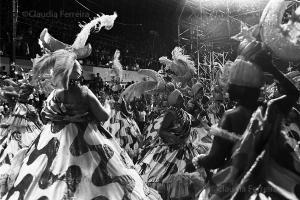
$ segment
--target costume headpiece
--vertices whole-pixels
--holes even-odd
[[[183,86],[189,82],[193,77],[196,73],[195,63],[191,60],[190,56],[186,55],[183,53],[183,49],[179,47],[175,47],[173,51],[172,52],[172,60],[170,60],[166,57],[163,57],[159,58],[160,63],[165,64],[166,66],[166,70],[168,70],[172,71],[175,75],[171,75],[171,78],[177,82],[180,82]]]
[[[229,83],[232,84],[239,86],[244,86],[249,87],[260,88],[263,84],[263,79],[264,79],[262,70],[258,66],[251,62],[243,60],[238,58],[235,61],[232,65],[230,72]]]
[[[54,38],[49,34],[47,29],[43,30],[40,36],[40,43],[47,53],[40,57],[38,55],[33,61],[33,83],[36,83],[39,78],[43,78],[43,75],[47,74],[52,76],[52,80],[54,87],[59,88],[63,88],[68,89],[69,78],[70,78],[74,65],[78,65],[76,59],[80,59],[88,57],[91,53],[91,45],[89,44],[85,45],[91,30],[92,29],[98,33],[103,27],[109,30],[113,27],[117,14],[115,13],[112,15],[99,15],[94,19],[90,22],[86,24],[79,24],[82,29],[72,45],[66,44]]]

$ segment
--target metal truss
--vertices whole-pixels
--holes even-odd
[[[223,3],[225,6],[221,8],[212,5],[215,0],[186,0],[178,19],[178,45],[182,47],[192,56],[193,56],[198,66],[198,72],[203,73],[208,75],[212,72],[215,61],[223,65],[230,57],[234,57],[237,44],[230,39],[233,35],[237,34],[239,30],[234,30],[231,24],[236,24],[242,22],[250,26],[255,25],[258,21],[260,17],[267,0],[256,1],[254,0],[248,2],[248,7],[245,6],[243,1],[235,0],[224,0]],[[289,18],[292,12],[299,6],[300,2],[295,1],[294,3],[290,4],[286,12],[283,22],[286,22]],[[214,33],[219,31],[218,26],[227,27],[223,31],[227,33],[219,37],[215,37]],[[249,23],[244,20],[247,16],[253,16],[257,21],[251,22]],[[299,66],[299,64],[288,63],[288,65],[294,67]],[[235,2],[234,9],[229,9]],[[258,5],[257,6],[258,2],[262,4]]]
[[[232,0],[224,0],[227,6],[222,9],[212,5],[213,1],[205,0],[186,0],[185,4],[182,9],[178,21],[178,45],[184,47],[185,50],[196,58],[198,65],[204,61],[204,59],[209,57],[211,58],[205,61],[210,65],[217,61],[223,64],[225,58],[226,60],[231,51],[233,43],[230,39],[231,36],[237,33],[232,31],[231,23],[240,23],[242,16],[255,14],[260,15],[263,9],[255,9],[237,10],[236,12],[232,12],[229,8]],[[225,30],[228,34],[223,35],[219,37],[214,37],[213,33],[221,30],[216,30],[220,25],[224,26],[227,25]],[[223,54],[222,58],[218,58],[217,53]],[[235,5],[237,9],[243,5]],[[255,24],[247,24],[250,26]],[[208,3],[212,6],[207,6]]]

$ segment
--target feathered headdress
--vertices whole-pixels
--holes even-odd
[[[184,85],[188,83],[196,73],[195,63],[191,60],[190,56],[186,55],[183,53],[183,49],[179,47],[175,47],[173,51],[172,52],[172,59],[174,60],[169,60],[167,57],[163,57],[159,58],[160,63],[165,64],[166,66],[166,70],[168,70],[172,71],[175,75],[169,75],[177,82],[181,82],[183,86]]]
[[[42,77],[44,74],[51,75],[53,84],[57,88],[63,88],[68,89],[69,78],[73,70],[74,64],[78,64],[76,59],[84,58],[89,56],[91,52],[91,45],[89,44],[85,45],[91,30],[92,29],[98,33],[103,27],[109,30],[113,27],[117,14],[115,13],[112,15],[99,15],[90,22],[86,24],[79,24],[82,29],[72,45],[66,44],[54,38],[49,34],[47,29],[43,30],[40,36],[40,44],[45,48],[47,53],[40,57],[38,55],[33,61],[33,83],[37,84],[38,79]]]

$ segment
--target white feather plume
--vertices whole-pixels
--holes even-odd
[[[183,83],[181,84],[184,85],[189,82],[196,73],[195,63],[191,60],[190,56],[184,54],[183,49],[179,47],[175,47],[173,51],[172,52],[172,60],[170,60],[166,57],[162,57],[159,59],[160,63],[164,64],[166,65],[166,69],[171,71],[176,75],[171,75],[171,78],[177,82]]]
[[[166,88],[165,87],[166,84],[162,76],[157,72],[153,70],[149,69],[142,69],[138,71],[139,74],[147,76],[151,78],[151,80],[144,81],[136,83],[133,84],[126,88],[124,92],[120,95],[128,102],[133,101],[135,97],[139,98],[142,94],[150,93],[154,93],[160,91],[161,91]]]
[[[56,51],[52,53],[45,54],[41,57],[37,56],[33,61],[33,68],[32,72],[33,74],[33,78],[32,82],[35,86],[37,82],[44,74],[51,74],[52,76],[52,81],[56,88],[68,88],[69,78],[70,75],[72,71],[75,62],[76,54],[73,52],[62,49]]]
[[[77,35],[77,37],[74,42],[72,46],[73,48],[78,49],[84,47],[85,44],[89,36],[91,30],[93,27],[95,31],[98,32],[100,31],[102,27],[107,28],[105,29],[109,30],[113,27],[115,19],[117,18],[117,14],[116,12],[112,15],[99,15],[94,19],[88,23],[86,24],[80,24],[81,29],[82,28],[81,32]]]
[[[172,69],[175,71],[173,72],[178,71],[177,75],[183,76],[183,75],[187,73],[187,71],[194,72],[192,73],[196,74],[196,70],[194,62],[191,59],[189,55],[185,55],[183,49],[179,47],[175,47],[173,51],[172,52],[172,58],[177,66],[177,70]]]
[[[159,61],[160,63],[166,65],[167,70],[173,63],[173,61],[169,59],[165,56],[161,57],[160,56]]]

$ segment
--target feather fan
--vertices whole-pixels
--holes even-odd
[[[138,98],[147,91],[152,90],[157,86],[157,82],[155,81],[143,81],[141,82],[135,83],[126,88],[122,93],[121,96],[122,97],[128,102],[132,102],[130,101],[134,100],[134,97]]]
[[[138,71],[138,73],[144,75],[148,76],[154,80],[155,81],[161,83],[159,82],[164,82],[164,80],[161,74],[160,74],[154,70],[150,69],[142,69]]]

